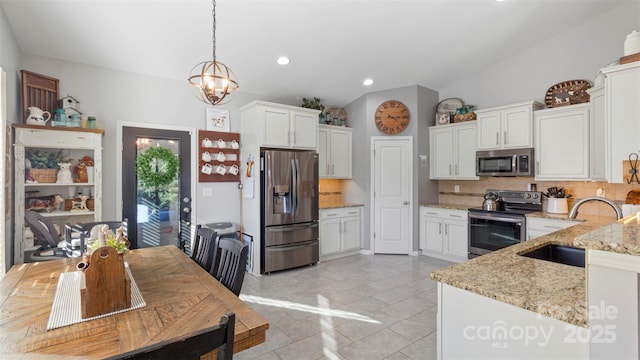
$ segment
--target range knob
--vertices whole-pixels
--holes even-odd
[[[525,197],[527,199],[531,199],[532,195],[531,193],[527,193]]]

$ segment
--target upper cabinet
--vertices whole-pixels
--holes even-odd
[[[534,111],[534,124],[536,135],[535,151],[536,167],[535,180],[589,180],[590,176],[589,166],[590,142],[590,103],[581,104]]]
[[[607,132],[606,128],[605,111],[605,93],[604,86],[600,85],[586,90],[590,95],[590,133],[589,135],[590,139],[589,166],[590,180],[603,181],[607,180],[606,171],[608,162],[607,157],[606,144],[607,146],[606,136]]]
[[[623,183],[627,181],[628,175],[623,175],[623,161],[628,160],[630,153],[638,153],[640,148],[640,61],[628,64],[605,68],[601,70],[606,76],[605,83],[605,121],[609,133],[607,137],[608,142],[607,149],[609,153],[606,157],[609,161],[607,178],[611,183]]]
[[[429,128],[430,164],[430,179],[448,179],[477,180],[475,163],[476,147],[476,122],[465,122],[457,124],[434,126]]]
[[[267,147],[317,150],[318,144],[318,110],[309,109],[260,101],[255,101],[241,108],[242,130],[243,141]]]
[[[528,148],[533,147],[533,111],[544,108],[542,104],[532,101],[478,110],[476,110],[477,118],[477,150],[488,150],[518,148]]]
[[[350,179],[352,176],[352,129],[346,127],[327,125],[319,125],[318,141],[319,163],[319,174],[320,178],[335,178]]]

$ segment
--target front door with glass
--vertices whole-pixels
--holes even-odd
[[[128,222],[128,235],[132,249],[165,245],[174,245],[184,249],[190,238],[190,223],[191,201],[190,185],[191,181],[190,132],[130,127],[123,127],[122,181],[123,207],[123,216]]]

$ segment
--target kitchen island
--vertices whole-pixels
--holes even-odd
[[[444,358],[588,358],[595,353],[592,338],[599,336],[600,344],[614,342],[626,335],[620,330],[612,332],[611,328],[601,327],[602,332],[596,333],[593,328],[595,318],[602,321],[602,313],[611,310],[613,300],[609,301],[596,287],[605,285],[587,283],[587,272],[597,268],[589,263],[591,253],[616,251],[615,255],[640,259],[637,245],[640,241],[638,216],[634,215],[613,224],[611,219],[595,217],[569,228],[506,248],[432,273],[431,277],[438,282],[438,357]],[[549,244],[557,244],[587,248],[587,268],[583,268],[530,258],[518,255]],[[618,319],[628,316],[636,320],[635,334],[637,351],[637,295],[627,300],[636,307],[635,314],[619,314]],[[600,292],[600,300],[590,297]],[[615,279],[610,278],[610,283],[615,283]],[[637,280],[635,286],[628,289],[637,289]],[[605,324],[600,321],[600,326],[610,326]],[[602,309],[593,307],[602,305]]]

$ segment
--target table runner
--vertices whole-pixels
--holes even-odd
[[[82,271],[78,271],[61,273],[54,298],[46,330],[50,330],[69,325],[113,315],[127,311],[147,306],[130,271],[128,264],[125,261],[125,268],[130,278],[131,292],[131,307],[124,309],[88,318],[82,318],[80,290],[80,286],[82,275]]]

